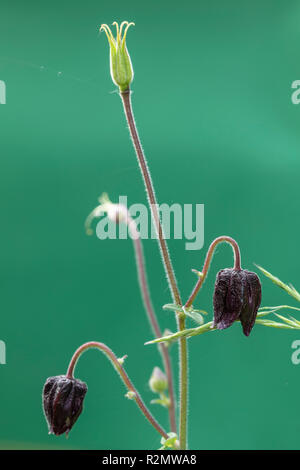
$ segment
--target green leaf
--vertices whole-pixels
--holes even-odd
[[[165,397],[157,399],[154,399],[149,402],[152,404],[157,404],[167,408],[170,406],[170,402],[169,398],[165,396]]]
[[[217,329],[212,326],[214,322],[209,322],[195,328],[191,328],[183,330],[171,335],[166,336],[149,341],[145,343],[145,345],[154,344],[163,342],[174,341],[184,337],[188,338],[202,334],[210,331],[214,331]],[[277,322],[273,320],[264,319],[262,318],[258,318],[255,323],[264,326],[276,328],[287,329],[300,329],[300,321],[298,326],[297,320],[293,322],[293,325],[287,322],[283,323]],[[282,319],[286,319],[283,316]]]
[[[182,307],[179,305],[175,304],[171,303],[173,304],[166,304],[162,306],[163,310],[171,310],[177,312],[182,312]]]
[[[290,317],[294,322],[296,325],[300,327],[300,321],[291,316]]]
[[[300,327],[300,322],[299,322],[296,320],[292,320],[285,317],[276,313],[275,314],[275,315],[289,325],[297,329]]]
[[[204,323],[204,320],[202,315],[197,312],[193,310],[189,311],[190,310],[184,310],[184,311],[186,315],[187,316],[192,319],[197,323],[201,325]]]
[[[299,329],[290,325],[283,323],[276,322],[272,320],[263,319],[259,319],[254,323],[269,327],[285,329]]]
[[[300,294],[292,285],[288,285],[284,283],[278,278],[273,275],[269,272],[260,266],[256,265],[259,270],[275,284],[284,290],[297,301],[300,302]]]
[[[278,310],[283,309],[288,309],[300,311],[300,308],[294,307],[287,305],[282,305],[280,306],[268,307],[264,307],[260,308],[258,312],[257,317],[260,317],[268,315],[272,313],[276,313]]]
[[[207,315],[207,312],[203,310],[195,309],[192,306],[187,308],[174,304],[167,304],[162,307],[165,310],[171,310],[177,312],[175,313],[180,313],[184,314],[195,321],[199,324],[201,325],[205,322],[204,321],[202,314]]]
[[[213,323],[212,321],[195,328],[191,328],[183,330],[180,331],[171,335],[166,336],[149,341],[145,343],[145,345],[154,344],[162,342],[174,341],[182,337],[187,337],[187,338],[205,333],[206,332],[215,330],[216,329],[212,327]]]

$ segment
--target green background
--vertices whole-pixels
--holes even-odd
[[[244,267],[252,270],[254,261],[299,288],[299,262],[296,249],[299,241],[299,127],[300,107],[291,103],[291,83],[299,78],[300,4],[296,1],[148,1],[27,1],[1,2],[0,37],[0,79],[7,83],[7,105],[0,105],[1,296],[0,337],[7,345],[7,365],[0,365],[0,448],[158,449],[160,439],[132,402],[124,398],[125,390],[106,358],[93,350],[80,359],[76,375],[89,384],[84,411],[69,438],[48,436],[41,406],[41,391],[46,377],[65,373],[72,352],[84,341],[97,340],[107,343],[119,356],[128,354],[126,368],[147,403],[154,397],[147,384],[152,368],[161,363],[156,347],[142,344],[151,337],[139,294],[131,241],[102,240],[84,235],[83,223],[87,214],[96,206],[98,195],[107,190],[112,200],[127,194],[129,204],[145,202],[145,195],[117,92],[109,76],[108,45],[104,34],[97,34],[100,24],[127,19],[137,24],[129,31],[127,43],[135,70],[133,106],[160,203],[205,203],[205,247],[199,252],[185,250],[185,240],[172,240],[169,244],[183,297],[187,297],[195,280],[190,268],[201,268],[206,249],[214,237],[227,233],[239,241]],[[239,323],[225,331],[196,337],[189,341],[190,372],[189,443],[191,449],[300,449],[299,367],[291,364],[292,342],[300,337],[297,332],[255,327],[249,339],[242,335]],[[144,244],[153,299],[162,327],[176,328],[173,315],[160,309],[170,298],[155,240]],[[220,246],[197,306],[212,311],[212,293],[216,271],[232,264],[231,249]],[[263,305],[296,304],[293,300],[267,280],[263,279]],[[165,410],[151,407],[166,428],[168,424]],[[177,369],[177,351],[174,345],[171,356]]]

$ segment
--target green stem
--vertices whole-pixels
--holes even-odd
[[[179,342],[180,356],[180,449],[184,450],[187,449],[187,432],[188,392],[188,357],[187,342],[185,337],[181,337]],[[179,332],[185,330],[185,316],[179,315]]]
[[[180,296],[171,260],[163,232],[159,214],[158,205],[155,194],[151,176],[141,144],[137,130],[133,114],[131,100],[131,93],[129,89],[125,92],[121,92],[120,94],[122,101],[132,140],[136,153],[145,185],[154,224],[158,237],[158,239],[164,266],[172,295],[176,303],[180,304],[181,302]]]
[[[128,229],[131,234],[134,246],[138,276],[139,284],[145,309],[151,326],[157,339],[162,336],[161,330],[155,313],[151,298],[146,272],[145,260],[143,252],[143,248],[140,235],[135,222],[130,215],[128,210],[126,208],[126,220]],[[168,408],[170,424],[170,428],[172,432],[177,433],[175,411],[175,399],[172,369],[169,352],[166,346],[163,344],[159,346],[159,351],[162,357],[165,372],[167,377],[169,396],[170,402]]]
[[[163,336],[158,322],[152,302],[150,292],[147,276],[145,260],[141,238],[136,222],[131,216],[129,211],[125,205],[112,203],[106,194],[103,194],[99,200],[101,204],[94,209],[89,215],[86,220],[85,225],[87,233],[91,235],[91,224],[93,219],[100,216],[103,212],[107,212],[109,219],[116,223],[117,221],[126,223],[130,235],[133,242],[139,285],[145,310],[151,327],[156,338]],[[175,399],[171,361],[169,352],[166,346],[163,344],[157,346],[161,355],[165,372],[167,377],[169,396],[169,404],[168,409],[171,431],[177,434],[175,410]]]
[[[167,277],[173,301],[178,305],[182,305],[181,299],[176,280],[171,260],[163,232],[160,220],[157,202],[151,176],[142,147],[136,126],[132,109],[131,98],[131,93],[129,89],[120,93],[133,144],[135,149],[138,161],[146,189],[151,212],[156,230],[164,267]],[[188,367],[187,350],[186,339],[181,337],[179,345],[180,388],[180,427],[179,436],[181,449],[186,449],[187,445],[187,405],[188,383],[187,371]],[[179,330],[185,329],[185,319],[177,316],[177,325]]]
[[[75,352],[70,362],[67,372],[66,376],[69,378],[74,378],[74,371],[78,360],[81,355],[87,350],[92,348],[96,348],[103,352],[110,361],[119,375],[122,380],[129,391],[133,393],[134,400],[139,408],[146,418],[154,428],[158,431],[160,435],[167,439],[168,439],[168,435],[163,429],[152,415],[143,401],[139,393],[129,378],[126,372],[121,363],[110,348],[103,343],[97,342],[88,342],[79,347]]]

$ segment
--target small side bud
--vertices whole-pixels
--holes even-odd
[[[129,27],[135,23],[124,21],[119,25],[116,21],[112,24],[116,26],[116,37],[114,37],[111,30],[108,25],[104,24],[101,25],[100,31],[104,31],[109,42],[110,50],[110,71],[112,80],[119,88],[121,93],[128,90],[133,79],[134,74],[130,57],[127,50],[126,43],[126,37]]]
[[[192,269],[191,271],[196,274],[199,278],[202,278],[203,277],[203,273],[195,269]]]
[[[167,390],[168,386],[167,378],[165,374],[163,373],[159,367],[155,367],[150,378],[149,383],[150,389],[155,393],[161,394],[162,393]]]
[[[128,391],[125,395],[125,397],[129,399],[130,400],[135,400],[136,398],[136,393],[133,391]]]
[[[68,434],[71,429],[77,420],[83,409],[83,401],[87,391],[87,385],[78,379],[70,378],[64,375],[48,378],[44,386],[43,393],[43,408],[48,425],[50,434],[60,435],[64,433]]]
[[[123,365],[127,357],[127,355],[123,355],[125,356],[118,358],[118,363],[121,365]]]

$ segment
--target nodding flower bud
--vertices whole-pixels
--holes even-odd
[[[127,21],[123,21],[120,25],[116,22],[112,24],[116,26],[116,37],[114,37],[111,30],[108,25],[104,24],[101,25],[100,30],[105,32],[109,42],[110,48],[110,70],[112,79],[115,84],[118,85],[121,92],[127,91],[133,79],[134,74],[130,57],[127,50],[126,43],[126,37],[128,28],[135,23],[128,23]],[[125,26],[124,32],[122,31]]]
[[[240,320],[242,325],[243,331],[246,336],[249,336],[255,322],[257,312],[261,302],[261,286],[259,278],[256,273],[241,269],[228,268],[220,271],[217,275],[213,300],[214,308],[214,322],[213,326],[219,329],[225,329],[232,325],[236,320]]]
[[[83,409],[83,402],[87,389],[87,385],[78,379],[70,378],[64,375],[48,378],[44,386],[43,393],[43,406],[46,419],[48,423],[49,430],[49,434],[60,435],[64,433],[68,434],[71,429],[77,420]]]
[[[155,393],[163,393],[168,387],[167,377],[166,376],[159,367],[155,367],[150,378],[149,383],[150,389]]]

